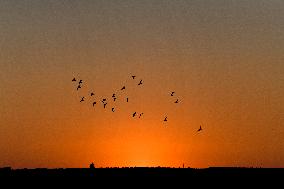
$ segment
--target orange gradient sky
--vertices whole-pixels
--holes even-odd
[[[0,3],[0,167],[9,166],[15,168],[54,167],[87,167],[92,160],[97,167],[150,166],[160,166],[181,167],[183,163],[188,167],[231,166],[284,167],[284,3],[279,0],[224,1],[146,0],[142,1],[124,0],[91,1],[85,0],[56,1],[5,0]],[[100,104],[93,108],[88,93],[95,91],[95,99],[110,98],[113,93],[117,92],[116,112],[111,112],[110,106],[105,109]],[[77,93],[75,84],[71,82],[73,76],[84,80],[82,89]],[[130,117],[134,111],[145,113],[141,119]],[[170,95],[170,91],[177,91],[174,100]],[[118,91],[124,85],[128,86],[125,92]],[[144,81],[142,86],[136,86],[140,78]],[[120,100],[129,96],[129,104]],[[175,98],[180,98],[180,104],[173,104]],[[197,133],[198,125],[203,127],[204,131]],[[84,103],[79,102],[82,96],[87,97]],[[136,81],[131,79],[130,75],[137,75]],[[169,122],[162,122],[166,114]]]

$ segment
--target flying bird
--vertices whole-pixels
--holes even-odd
[[[75,82],[77,80],[74,78],[73,77],[72,82]]]
[[[91,96],[95,95],[94,94],[93,91],[90,95]]]
[[[171,92],[171,96],[173,96],[175,92]]]
[[[113,98],[114,102],[117,98]]]
[[[142,85],[142,80],[140,80],[140,83],[139,81],[138,85]]]
[[[116,111],[114,110],[116,109],[112,108],[112,112]]]
[[[80,85],[82,82],[82,80],[80,80],[79,83]]]
[[[136,116],[136,112],[134,112],[132,116],[135,117]]]
[[[83,102],[84,101],[84,97],[82,97],[80,101],[81,102]]]
[[[115,98],[115,94],[113,94],[112,97]]]
[[[102,98],[102,102],[105,102],[106,101],[105,97],[103,100]]]
[[[104,105],[103,103],[105,109],[107,104],[106,102]]]
[[[93,107],[96,103],[97,102],[93,102]]]
[[[167,121],[167,117],[165,117],[164,121],[166,122]]]
[[[124,85],[121,89],[121,90],[125,90],[126,87]]]
[[[179,102],[178,98],[174,103],[178,103]]]
[[[126,99],[126,102],[128,102],[128,96]]]
[[[136,76],[130,76],[134,79],[135,79]]]
[[[196,131],[199,132],[203,130],[200,124],[200,128]]]
[[[78,91],[80,88],[81,88],[80,83],[77,88]]]
[[[144,114],[142,113],[140,113],[139,118]]]

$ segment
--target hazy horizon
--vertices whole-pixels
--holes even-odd
[[[215,0],[142,0],[75,0],[63,1],[1,0],[0,5],[0,154],[0,167],[10,166],[14,168],[57,167],[87,167],[91,161],[98,167],[158,166],[171,167],[201,167],[228,166],[233,167],[284,167],[284,1],[280,0]],[[105,110],[100,103],[100,99],[105,98],[112,100],[111,95],[115,92],[118,96],[115,112],[110,111],[114,103],[109,103]],[[77,91],[75,82],[70,81],[75,78],[83,80],[82,89]],[[89,95],[93,90],[98,103],[96,107],[92,106],[93,99]],[[144,113],[142,117],[132,117],[133,112]],[[123,93],[120,89],[124,85],[128,88]],[[139,79],[143,79],[143,84],[138,86]],[[173,97],[169,96],[172,90],[176,92]],[[196,132],[201,124],[203,131]],[[79,102],[83,95],[86,101]],[[129,103],[125,102],[125,97],[129,97]],[[177,99],[181,100],[177,104],[173,103]],[[132,74],[137,76],[133,81]],[[167,122],[163,121],[167,115]]]

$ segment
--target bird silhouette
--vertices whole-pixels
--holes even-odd
[[[130,76],[134,79],[135,79],[136,76]]]
[[[167,115],[164,120],[166,123],[167,119]]]
[[[74,78],[73,77],[72,82],[75,82],[77,80]]]
[[[96,103],[97,102],[93,102],[93,107]]]
[[[198,132],[202,131],[203,130],[201,126],[201,124],[199,128],[197,131]]]
[[[126,101],[127,103],[129,100],[127,96]]]
[[[140,119],[141,117],[143,114],[144,113],[140,113],[139,116]]]
[[[178,98],[174,103],[178,103],[179,102]]]
[[[84,101],[84,97],[82,97],[80,101],[81,102],[83,102]]]
[[[136,112],[135,111],[132,115],[134,118],[136,116]]]
[[[77,87],[77,89],[78,91],[81,87],[80,83]]]
[[[116,111],[114,110],[116,109],[112,108],[112,112]]]
[[[94,94],[95,93],[91,92],[90,96],[93,96]]]
[[[102,105],[104,106],[105,109],[107,104],[108,103],[106,103]]]
[[[125,90],[126,88],[124,85],[121,89],[121,90]]]
[[[140,80],[140,83],[139,81],[138,85],[142,85],[142,80]]]
[[[117,98],[113,98],[114,102]]]
[[[105,97],[104,99],[102,99],[103,104],[106,100]]]
[[[173,96],[175,92],[171,92],[171,96]]]
[[[80,79],[79,84],[82,84],[82,80],[81,81]]]
[[[115,94],[113,94],[112,97],[115,98]]]

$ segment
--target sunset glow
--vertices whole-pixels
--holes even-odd
[[[0,167],[9,166],[17,168],[50,167],[88,167],[91,161],[98,167],[160,166],[169,167],[199,167],[222,166],[274,167],[284,167],[284,161],[284,1],[277,0],[225,1],[189,1],[169,0],[117,1],[113,0],[101,1],[74,0],[66,1],[52,1],[9,0],[0,2],[0,105]],[[82,89],[76,90],[78,83],[70,81],[74,78],[83,80]],[[133,112],[143,113],[142,118],[132,117]],[[108,103],[104,109],[101,102],[101,98],[106,98]],[[114,92],[117,96],[117,102],[111,99]],[[95,100],[99,101],[93,108],[92,104]],[[196,132],[201,125],[204,130]],[[138,86],[139,80],[143,80],[143,84]],[[121,86],[126,86],[125,91],[121,90]],[[85,101],[79,102],[84,95]],[[94,97],[89,96],[94,91]]]

